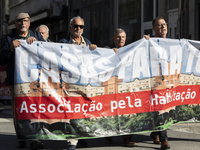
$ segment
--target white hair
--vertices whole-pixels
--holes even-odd
[[[38,31],[40,27],[45,27],[48,34],[47,40],[49,36],[49,28],[45,25],[41,24],[43,25],[38,26],[35,31]]]
[[[70,26],[71,26],[73,21],[76,19],[81,19],[83,22],[83,26],[84,24],[84,19],[79,16],[78,16],[71,18],[71,19],[69,23],[69,32],[70,30]]]

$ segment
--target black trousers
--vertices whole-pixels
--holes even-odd
[[[159,136],[160,141],[168,140],[167,131],[168,130],[162,130],[164,131],[152,132],[158,134]]]

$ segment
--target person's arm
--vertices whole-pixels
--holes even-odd
[[[147,41],[148,40],[150,39],[150,35],[149,34],[147,35],[143,35],[143,39],[144,37]]]
[[[91,50],[93,50],[97,48],[97,45],[96,44],[92,44],[87,38],[84,38],[85,42],[86,42],[87,46],[89,46]]]
[[[32,36],[28,38],[27,41],[28,44],[31,44],[35,41],[45,41],[41,34],[42,33],[40,33],[37,31],[30,31],[31,35]]]
[[[11,42],[12,39],[7,37],[4,37],[2,41],[1,51],[0,56],[0,65],[4,66],[5,65],[8,63],[11,56],[14,52],[14,49],[22,44],[21,43],[19,40],[14,40]],[[10,39],[10,43],[9,41]]]
[[[97,48],[97,45],[93,44],[90,44],[89,46],[91,50],[93,50]]]
[[[114,53],[118,53],[118,49],[116,48],[111,48],[116,52]]]
[[[30,44],[31,44],[35,41],[36,41],[38,40],[34,37],[30,37],[27,39],[27,43]]]

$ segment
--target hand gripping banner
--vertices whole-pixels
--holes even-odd
[[[113,136],[143,132],[157,131],[166,129],[176,123],[187,121],[200,121],[200,99],[199,95],[200,85],[200,42],[183,39],[178,40],[159,38],[153,38],[149,40],[142,39],[119,49],[117,55],[112,49],[98,48],[94,50],[90,50],[88,46],[43,42],[37,41],[30,45],[23,41],[21,46],[16,49],[15,54],[15,116],[17,124],[17,129],[21,139],[59,140],[89,138]]]

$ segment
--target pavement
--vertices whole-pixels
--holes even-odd
[[[169,143],[171,147],[171,149],[169,150],[199,150],[200,148],[200,123],[194,122],[189,122],[185,123],[181,123],[174,125],[168,129]],[[149,135],[151,133],[143,133],[141,134],[134,134],[132,139],[134,142],[138,142],[138,146],[136,147],[123,147],[122,144],[122,139],[120,136],[116,137],[113,137],[114,144],[106,144],[104,138],[90,139],[86,140],[88,144],[88,148],[84,148],[79,145],[78,145],[76,149],[79,150],[133,150],[158,150],[160,149],[160,145],[153,144],[152,140]],[[0,106],[0,110],[2,110],[0,113],[0,150],[29,150],[28,142],[26,148],[22,149],[20,149],[16,148],[17,144],[16,134],[15,133],[13,124],[12,113],[11,105],[2,105],[4,106]],[[45,146],[44,150],[66,150],[67,145],[66,141],[42,141],[45,145]]]

